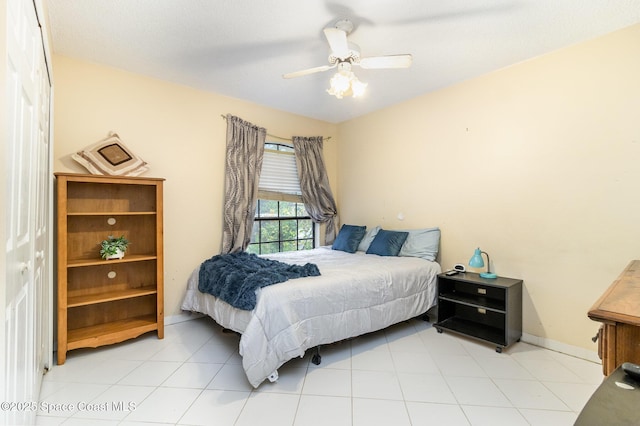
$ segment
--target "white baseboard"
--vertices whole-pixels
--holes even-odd
[[[537,346],[583,359],[599,364],[601,364],[601,360],[598,356],[597,351],[591,351],[587,349],[570,345],[546,338],[523,333],[521,339],[521,341]]]
[[[170,325],[179,323],[200,318],[204,316],[204,314],[192,312],[183,312],[177,315],[165,316],[164,321],[166,325]]]

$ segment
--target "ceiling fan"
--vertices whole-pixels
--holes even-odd
[[[339,98],[347,95],[358,96],[364,92],[366,84],[359,81],[352,71],[353,65],[366,69],[408,68],[412,62],[412,54],[405,54],[365,57],[361,57],[359,47],[347,40],[347,35],[353,31],[353,23],[347,19],[341,19],[332,27],[326,27],[323,31],[331,50],[328,60],[329,64],[285,74],[282,76],[286,79],[294,78],[329,70],[337,67],[338,71],[332,78],[330,82],[331,86],[327,92]]]

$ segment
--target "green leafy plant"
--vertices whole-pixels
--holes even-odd
[[[106,240],[102,240],[100,254],[103,259],[107,259],[108,256],[113,256],[119,253],[118,251],[125,253],[129,244],[129,242],[123,235],[119,237],[108,236]]]

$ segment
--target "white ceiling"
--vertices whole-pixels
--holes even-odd
[[[47,0],[54,53],[86,60],[221,94],[313,118],[338,123],[435,90],[640,22],[640,0],[271,0]],[[334,70],[287,80],[281,74],[327,64],[328,46],[321,30],[341,18],[349,18],[356,25],[348,40],[359,45],[363,56],[411,53],[414,65],[407,69],[377,70],[353,69],[360,80],[368,83],[367,93],[361,98],[336,99],[325,92]]]

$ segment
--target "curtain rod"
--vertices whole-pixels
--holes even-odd
[[[286,141],[292,142],[292,138],[288,138],[274,135],[267,133],[267,136],[278,139]],[[328,140],[331,139],[331,136],[327,136],[329,137],[323,137],[324,140]],[[221,114],[221,117],[226,120],[227,118],[225,115]]]

